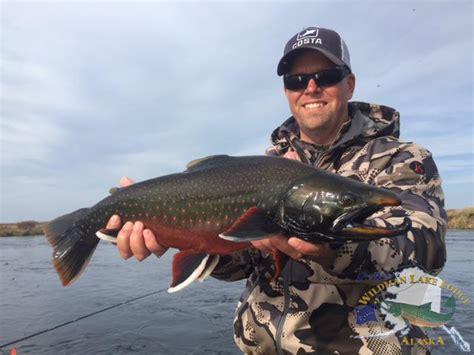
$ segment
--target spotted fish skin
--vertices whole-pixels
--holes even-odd
[[[120,215],[124,221],[142,221],[146,227],[156,231],[160,242],[165,246],[186,249],[192,244],[194,248],[210,250],[213,246],[206,245],[198,238],[181,238],[181,234],[186,232],[210,234],[214,237],[228,228],[251,207],[257,207],[269,216],[273,214],[281,196],[286,192],[292,181],[313,173],[314,169],[298,164],[288,164],[288,160],[263,157],[233,158],[225,156],[213,158],[209,163],[203,162],[182,173],[156,178],[124,188],[102,201],[91,210],[91,216],[96,216],[94,220],[99,220],[98,226],[103,225],[110,215],[116,213]],[[229,249],[235,249],[235,244],[222,240]],[[221,242],[215,238],[214,243]],[[163,235],[160,231],[167,231]]]
[[[214,156],[191,162],[186,171],[149,180],[116,190],[109,196],[90,208],[82,209],[54,220],[43,229],[47,238],[54,247],[53,260],[64,286],[76,279],[84,269],[99,240],[94,233],[104,227],[113,214],[120,215],[122,222],[132,221],[142,221],[145,227],[153,231],[162,246],[188,251],[213,255],[223,255],[250,247],[248,240],[263,238],[279,233],[296,235],[309,240],[321,236],[321,231],[329,235],[330,228],[337,219],[366,208],[367,200],[373,200],[380,206],[400,203],[394,193],[333,174],[293,161],[279,157],[257,156],[241,157]],[[352,206],[341,206],[340,194],[349,193],[355,200]],[[340,234],[347,233],[347,228],[340,228]]]

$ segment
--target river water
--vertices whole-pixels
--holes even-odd
[[[238,348],[234,345],[232,323],[234,310],[244,286],[244,281],[230,283],[209,279],[202,283],[196,282],[181,292],[169,294],[165,291],[170,281],[172,252],[159,259],[151,257],[140,263],[134,260],[123,261],[119,258],[116,248],[106,243],[100,243],[88,268],[78,281],[69,287],[63,289],[50,263],[51,249],[44,237],[10,237],[0,239],[0,345],[81,317],[88,314],[155,291],[161,292],[117,307],[3,348],[5,354],[14,346],[19,354],[121,354],[130,353],[153,354],[240,354]],[[472,278],[474,231],[450,230],[447,236],[448,262],[439,277],[458,287],[471,300],[474,294]],[[461,305],[449,325],[455,327],[466,341],[472,344],[474,339],[472,304]],[[437,329],[435,336],[442,335],[446,345],[433,348],[433,354],[452,354],[460,352],[447,334]]]

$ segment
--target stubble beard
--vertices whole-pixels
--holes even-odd
[[[327,113],[322,113],[318,115],[309,115],[301,119],[297,119],[297,122],[300,128],[300,137],[304,140],[314,144],[323,145],[332,144],[343,124],[349,117],[335,118]]]
[[[320,115],[316,116],[312,116],[303,118],[302,120],[297,120],[301,133],[305,136],[312,138],[317,141],[324,139],[326,135],[331,133],[331,129],[330,118],[325,115]],[[313,142],[317,144],[319,143]]]

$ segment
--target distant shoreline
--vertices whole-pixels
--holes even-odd
[[[19,236],[30,236],[43,235],[42,227],[48,222],[26,221],[21,222],[13,223],[0,223],[0,237]]]
[[[447,209],[448,221],[448,229],[474,229],[474,207],[466,207],[468,208],[456,209]]]
[[[28,236],[43,235],[42,227],[48,222],[26,221],[21,222],[13,223],[0,223],[0,237],[17,236]],[[474,207],[466,207],[468,208],[456,209],[447,209],[448,219],[448,229],[474,229]]]

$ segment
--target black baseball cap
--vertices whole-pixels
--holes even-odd
[[[338,65],[346,66],[350,71],[351,69],[349,52],[345,42],[337,32],[329,29],[314,27],[308,27],[293,36],[285,46],[283,56],[279,62],[277,69],[278,76],[280,76],[288,72],[290,68],[292,58],[300,49],[313,49],[320,52],[333,62]]]

